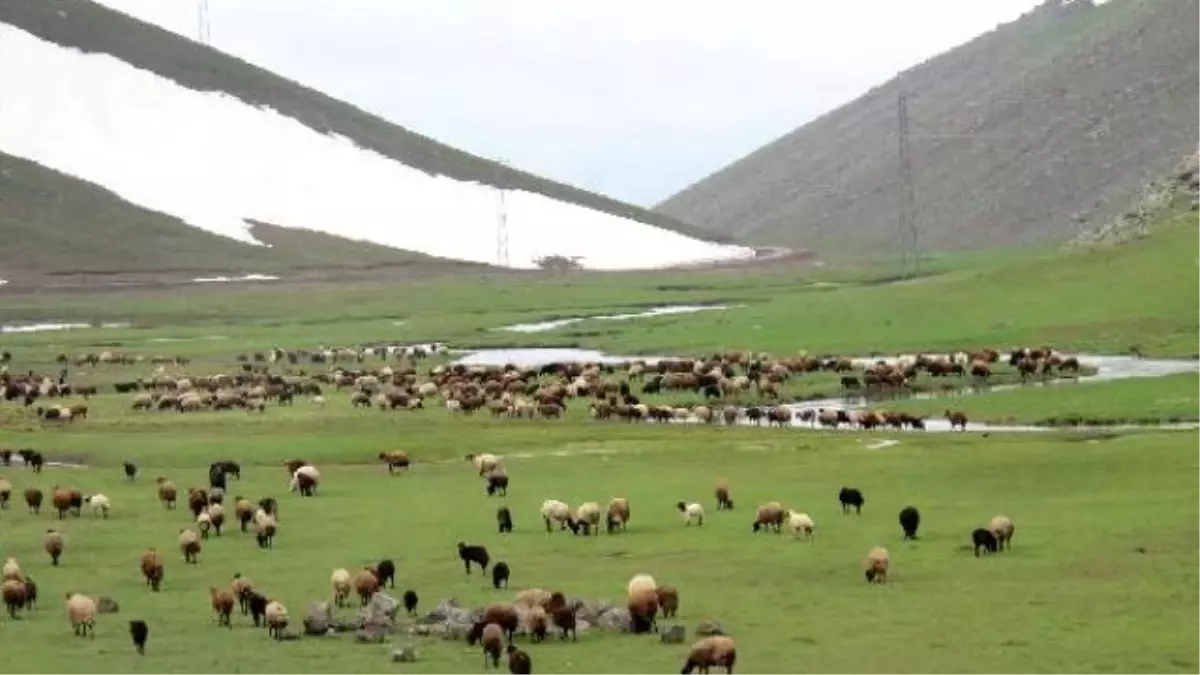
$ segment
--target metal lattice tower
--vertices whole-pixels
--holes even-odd
[[[918,273],[920,266],[920,257],[918,245],[918,233],[916,221],[916,201],[913,183],[909,146],[908,94],[900,93],[898,97],[898,157],[901,188],[903,192],[903,201],[899,209],[899,227],[902,269],[907,273],[910,254],[913,261],[913,274]]]
[[[210,43],[210,28],[208,6],[208,0],[198,0],[198,27],[197,40],[201,43],[206,45]]]

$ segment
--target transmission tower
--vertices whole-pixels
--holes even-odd
[[[920,256],[918,242],[918,231],[916,221],[916,201],[913,183],[909,147],[908,94],[901,92],[898,97],[898,153],[900,181],[903,201],[899,210],[899,227],[902,269],[907,273],[910,254],[913,261],[913,275],[920,271]]]
[[[208,0],[198,0],[198,27],[197,40],[201,43],[206,45],[210,43],[210,28],[208,6]]]
[[[506,190],[502,187],[497,187],[497,216],[496,239],[496,260],[498,265],[507,267],[510,261],[509,250],[506,199]],[[509,163],[504,159],[496,159],[498,164],[507,167]]]

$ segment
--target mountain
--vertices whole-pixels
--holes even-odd
[[[657,205],[659,211],[750,243],[801,246],[823,253],[885,253],[898,249],[902,193],[898,156],[898,100],[901,93],[908,95],[909,153],[920,246],[925,251],[1005,246],[1068,238],[1114,218],[1135,192],[1195,151],[1198,137],[1198,12],[1196,0],[1112,0],[1104,4],[1051,0],[1009,23],[904,72],[883,85],[746,156]]]
[[[472,264],[535,268],[544,257],[576,258],[583,267],[597,269],[649,268],[752,256],[754,251],[695,229],[674,218],[497,164],[442,144],[237,59],[88,0],[0,0],[0,241],[0,279],[34,274],[246,272]],[[507,260],[498,253],[498,229],[503,213],[507,231]]]

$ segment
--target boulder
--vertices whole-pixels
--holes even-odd
[[[114,599],[108,596],[99,596],[96,601],[97,613],[104,614],[119,613],[119,603]]]
[[[665,644],[679,644],[683,643],[686,637],[686,628],[682,625],[676,624],[669,627],[660,634],[660,641]]]
[[[699,637],[718,635],[726,635],[723,625],[718,620],[706,620],[697,625],[694,630],[694,634]]]
[[[338,634],[354,632],[358,630],[360,624],[357,618],[332,618],[329,622],[328,629],[333,632]]]
[[[594,624],[598,628],[610,630],[628,630],[631,624],[631,618],[628,610],[620,607],[614,607],[596,617]]]
[[[385,626],[380,624],[370,623],[364,625],[355,632],[355,642],[362,644],[382,644],[386,639],[389,632],[389,626]]]
[[[304,630],[306,635],[322,635],[326,634],[330,627],[331,617],[331,611],[328,603],[324,602],[314,601],[309,604],[306,617],[304,620]]]
[[[302,639],[302,634],[298,631],[292,628],[282,628],[280,640],[285,641],[294,641]]]
[[[393,651],[392,656],[392,662],[412,662],[417,660],[417,657],[415,647],[411,645],[407,645]]]

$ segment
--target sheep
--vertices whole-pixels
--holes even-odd
[[[98,494],[85,497],[84,502],[90,505],[94,516],[100,515],[107,520],[111,504],[109,498],[102,494]]]
[[[553,623],[561,632],[560,639],[565,641],[569,634],[573,641],[577,641],[577,630],[576,607],[568,605],[565,597],[559,592],[555,592],[543,608],[549,615]]]
[[[503,506],[498,509],[496,515],[498,526],[498,532],[502,534],[505,533],[511,533],[513,530],[513,524],[510,510],[507,506]]]
[[[151,547],[144,552],[140,559],[139,566],[147,584],[153,592],[159,592],[164,576],[164,567],[161,555],[155,548]]]
[[[479,455],[471,454],[466,455],[466,459],[473,462],[478,471],[479,476],[483,476],[500,465],[500,461],[498,457],[490,453],[477,454]]]
[[[51,501],[57,514],[58,519],[63,520],[66,516],[68,510],[72,508],[72,496],[70,490],[55,486],[52,488]]]
[[[286,607],[281,603],[277,601],[269,601],[266,605],[264,613],[265,622],[268,628],[268,634],[273,637],[278,641],[283,640],[283,630],[287,627],[289,618]]]
[[[975,557],[980,557],[980,548],[989,553],[996,553],[998,550],[998,543],[997,538],[993,532],[986,528],[976,528],[971,535],[973,548]]]
[[[676,505],[677,509],[683,514],[683,518],[686,526],[690,526],[693,522],[699,526],[703,526],[705,513],[703,507],[698,503],[686,503],[680,500]]]
[[[386,463],[388,468],[389,474],[394,474],[395,469],[398,468],[405,470],[410,466],[411,461],[407,452],[399,450],[380,452],[377,459]]]
[[[606,529],[609,534],[627,530],[627,524],[630,518],[630,507],[627,498],[616,497],[611,500],[607,510],[606,521]]]
[[[457,545],[458,556],[463,561],[466,573],[470,575],[470,566],[473,561],[480,566],[482,572],[486,573],[490,558],[488,553],[485,547],[476,545],[468,545],[460,541]]]
[[[2,569],[2,580],[8,580],[12,579],[16,580],[20,580],[23,578],[23,574],[19,564],[16,559],[12,557],[7,557]]]
[[[23,579],[5,579],[0,585],[0,596],[3,600],[10,617],[16,619],[18,610],[24,607],[26,603],[26,585]]]
[[[94,631],[96,608],[96,602],[88,596],[76,593],[66,593],[66,610],[75,635],[81,637],[90,635],[91,639],[94,639]]]
[[[189,508],[193,515],[193,518],[198,518],[208,503],[208,492],[203,489],[188,488],[187,493],[187,501]]]
[[[200,539],[198,534],[193,530],[185,528],[180,530],[179,541],[179,547],[185,559],[185,564],[198,564],[198,555],[201,549]]]
[[[506,649],[508,656],[508,666],[509,670],[512,675],[530,675],[532,672],[532,661],[530,656],[525,652],[521,650],[514,645],[508,645]]]
[[[298,469],[309,464],[308,462],[302,459],[292,459],[284,462],[284,466],[286,469],[289,476],[293,476]]]
[[[861,515],[861,509],[865,502],[865,499],[860,491],[856,488],[842,487],[839,493],[839,500],[841,504],[843,515],[847,514],[852,506],[855,510],[856,514]]]
[[[724,478],[717,482],[714,492],[717,503],[717,510],[729,510],[733,509],[733,503],[731,499],[730,491],[728,483]]]
[[[997,541],[998,551],[1004,551],[1006,547],[1011,549],[1011,540],[1015,531],[1015,528],[1011,520],[1007,516],[1001,515],[997,515],[990,521],[987,529],[994,534]]]
[[[528,615],[528,632],[534,642],[539,643],[544,641],[548,632],[549,622],[549,618],[545,609],[542,606],[538,605],[531,608]]]
[[[230,589],[224,588],[209,587],[211,605],[217,616],[218,626],[224,625],[232,630],[231,616],[235,602],[234,595]]]
[[[886,548],[876,546],[868,554],[864,562],[864,571],[865,577],[868,583],[877,583],[882,584],[886,582],[888,572],[890,565],[890,557]]]
[[[393,588],[395,587],[395,563],[390,559],[383,559],[372,569],[379,581],[381,587],[386,586]]]
[[[485,477],[486,481],[485,491],[488,497],[498,494],[504,498],[507,494],[507,490],[509,483],[509,477],[503,467],[497,466],[488,472]]]
[[[52,565],[57,567],[65,547],[65,540],[62,534],[52,528],[46,530],[43,542],[44,549],[50,557]]]
[[[899,512],[899,521],[904,532],[904,540],[915,540],[917,537],[917,533],[920,523],[920,513],[914,506],[907,506]]]
[[[201,538],[205,540],[209,539],[209,533],[212,528],[212,522],[211,517],[205,508],[196,518],[196,524]]]
[[[243,576],[239,573],[235,573],[230,586],[231,590],[238,599],[240,609],[243,615],[249,614],[250,597],[253,592],[253,582],[248,578]]]
[[[138,467],[133,463],[125,460],[123,463],[124,474],[127,480],[132,481],[135,479],[138,472]]]
[[[557,500],[545,500],[541,506],[540,512],[545,524],[547,532],[551,532],[551,521],[559,523],[561,530],[569,528],[573,531],[578,531],[578,525],[571,515],[569,506],[565,503]]]
[[[255,514],[256,540],[260,548],[272,548],[273,542],[277,527],[275,519],[260,509]]]
[[[266,514],[271,516],[276,519],[279,519],[279,511],[278,502],[273,498],[267,497],[258,501],[258,508],[264,511]]]
[[[702,673],[709,673],[711,667],[724,667],[727,673],[731,674],[736,662],[736,647],[732,638],[722,635],[707,636],[693,644],[686,660],[680,672],[684,675],[688,675],[694,671]]]
[[[135,620],[129,620],[129,628],[131,639],[136,651],[140,655],[144,655],[149,633],[149,629],[147,623],[143,620]]]
[[[642,591],[655,591],[658,587],[653,576],[646,574],[637,574],[632,577],[627,585],[627,596],[632,596]]]
[[[207,514],[213,530],[218,537],[221,536],[221,532],[224,522],[225,516],[223,506],[219,503],[211,503],[202,514]]]
[[[411,616],[415,614],[415,611],[418,605],[419,599],[417,593],[410,589],[405,591],[402,597],[402,601],[407,614]]]
[[[7,509],[12,492],[13,486],[10,481],[0,476],[0,509]]]
[[[638,634],[652,631],[657,632],[657,624],[656,617],[659,607],[656,589],[639,589],[627,597],[627,607],[631,620],[631,629],[633,633]]]
[[[661,586],[656,588],[656,596],[664,618],[674,618],[677,614],[679,603],[679,595],[677,589],[671,586]]]
[[[364,567],[354,575],[352,582],[353,586],[360,600],[360,606],[364,606],[368,605],[374,595],[379,591],[380,587],[379,579],[370,567]]]
[[[588,502],[581,504],[577,509],[574,518],[585,536],[591,534],[598,535],[599,531],[599,524],[601,517],[601,511],[599,505],[595,502]]]
[[[293,492],[299,491],[301,497],[310,497],[315,495],[317,487],[320,481],[320,475],[318,470],[310,465],[303,465],[294,472],[288,489]]]
[[[246,532],[248,524],[252,521],[255,508],[253,504],[248,500],[238,495],[235,499],[235,515],[239,522],[242,532]]]
[[[38,597],[38,586],[27,574],[23,579],[25,590],[25,602],[24,606],[27,611],[31,611],[35,609]]]
[[[270,601],[265,595],[253,590],[246,591],[246,601],[253,623],[257,627],[266,623],[266,610]]]
[[[503,644],[504,633],[501,627],[494,623],[477,622],[467,635],[468,644],[473,646],[477,640],[483,650],[484,658],[484,669],[488,667],[488,660],[491,656],[494,667],[498,668],[500,655]]]
[[[512,644],[515,633],[519,626],[519,616],[514,604],[506,602],[497,602],[487,605],[482,611],[481,624],[493,623],[500,627],[507,636],[507,641]]]
[[[493,587],[497,589],[508,586],[508,582],[510,575],[510,569],[506,562],[501,561],[494,565],[492,571],[492,577]]]
[[[177,490],[174,484],[170,481],[163,477],[158,477],[156,480],[156,488],[159,500],[168,509],[175,509],[177,498]]]
[[[35,515],[40,514],[40,509],[44,499],[43,493],[40,489],[33,487],[24,489],[24,498],[30,513]]]
[[[965,432],[968,421],[967,415],[960,411],[953,411],[948,409],[944,411],[944,417],[949,420],[951,431],[958,427],[960,431]]]
[[[340,608],[344,607],[351,591],[352,578],[348,570],[341,568],[335,568],[331,575],[330,581],[334,594],[334,605]]]
[[[787,517],[787,526],[795,538],[805,537],[810,543],[814,540],[812,537],[815,525],[811,517],[806,513],[799,513],[789,509]]]
[[[541,606],[548,602],[553,595],[549,592],[540,588],[524,589],[517,593],[512,604],[519,606],[530,607],[536,607]]]
[[[752,526],[752,530],[755,534],[761,530],[769,531],[773,527],[775,532],[780,532],[786,514],[781,504],[775,500],[759,506],[756,511],[755,519]]]

